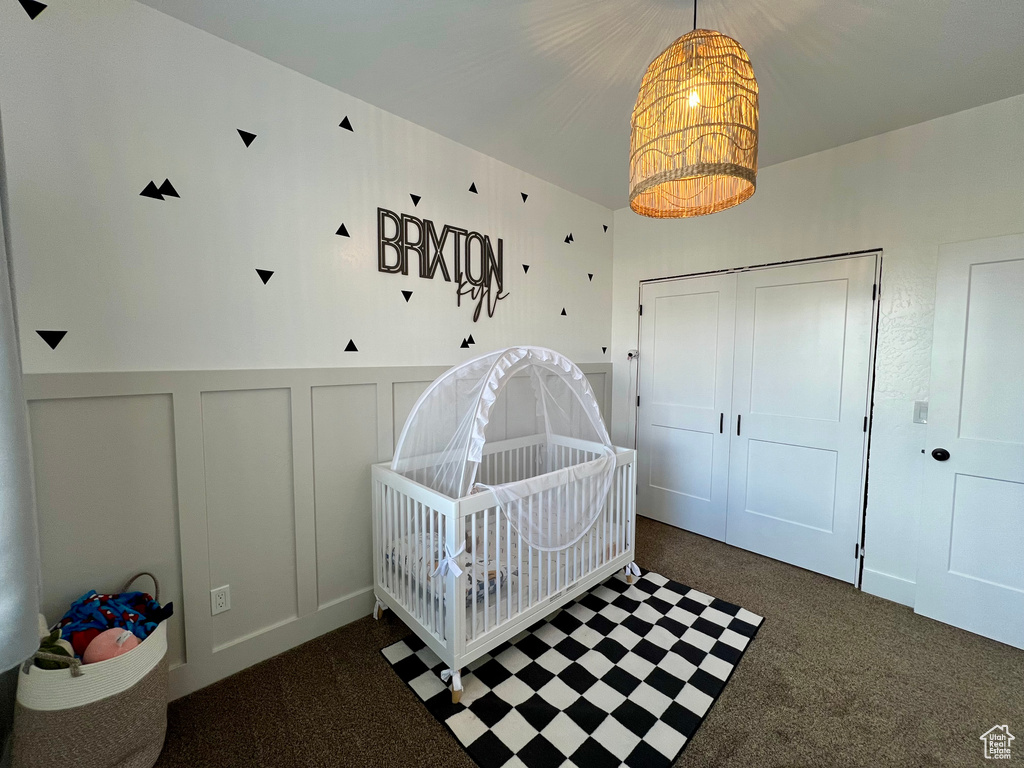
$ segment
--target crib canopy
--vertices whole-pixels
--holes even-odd
[[[557,549],[571,545],[585,534],[601,512],[614,474],[615,453],[587,377],[568,358],[548,348],[520,346],[488,353],[446,371],[423,392],[410,413],[396,447],[392,469],[450,497],[459,498],[481,489],[494,490],[503,513],[531,545],[541,549]],[[506,467],[497,472],[485,462],[488,442],[511,446],[516,438],[531,448],[526,466]]]

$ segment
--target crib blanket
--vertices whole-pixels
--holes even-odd
[[[470,553],[463,552],[458,558],[459,565],[466,574],[466,601],[469,605],[474,599],[482,601],[486,592],[493,596],[496,589],[503,587],[511,576],[517,575],[518,571],[514,566],[510,574],[505,564],[488,567],[487,559],[482,554],[474,560]],[[421,554],[421,543],[419,537],[409,535],[396,540],[390,551],[385,551],[385,560],[388,565],[394,564],[400,574],[411,565],[412,569],[410,575],[414,582],[424,571],[424,558]],[[430,579],[440,562],[438,554],[443,548],[439,544],[436,532],[430,542],[426,565],[427,578]],[[439,579],[437,589],[441,588]]]

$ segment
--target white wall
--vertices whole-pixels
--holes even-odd
[[[16,2],[0,3],[0,98],[5,120],[15,273],[25,371],[38,372],[451,364],[483,350],[521,342],[551,346],[582,362],[603,361],[610,332],[612,213],[599,206],[135,2],[120,0],[55,0],[33,21]],[[377,272],[377,206],[480,232],[503,242],[505,292],[493,316],[472,322],[472,306],[457,307],[454,282]],[[168,178],[181,198],[161,201],[139,196],[147,183]],[[65,330],[69,333],[54,351],[34,331]],[[276,271],[266,286],[258,279],[256,268]],[[235,129],[258,134],[247,149]],[[478,346],[461,351],[461,340],[471,333]],[[342,352],[351,338],[359,353]],[[351,238],[334,234],[344,222]],[[338,127],[348,115],[353,132]],[[400,290],[415,291],[407,304]]]
[[[643,219],[626,208],[615,212],[613,327],[614,395],[613,440],[626,441],[631,410],[626,408],[628,373],[624,352],[637,344],[638,282],[644,279],[820,256],[879,247],[884,249],[882,287],[870,469],[864,589],[912,605],[916,570],[917,524],[926,426],[912,424],[913,401],[928,399],[936,256],[939,244],[1024,231],[1024,95],[969,110],[764,169],[759,174],[757,192],[751,200],[729,211],[698,219],[670,221]]]

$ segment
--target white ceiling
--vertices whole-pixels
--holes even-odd
[[[669,43],[692,28],[692,4],[687,0],[140,0],[149,6],[613,209],[627,205],[629,118],[645,66]],[[700,0],[697,24],[732,35],[748,50],[760,85],[760,165],[762,167],[1024,92],[1024,0]]]

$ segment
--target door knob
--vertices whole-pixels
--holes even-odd
[[[931,454],[934,459],[938,461],[945,461],[950,458],[950,454],[947,449],[941,448],[937,448],[932,450]]]

